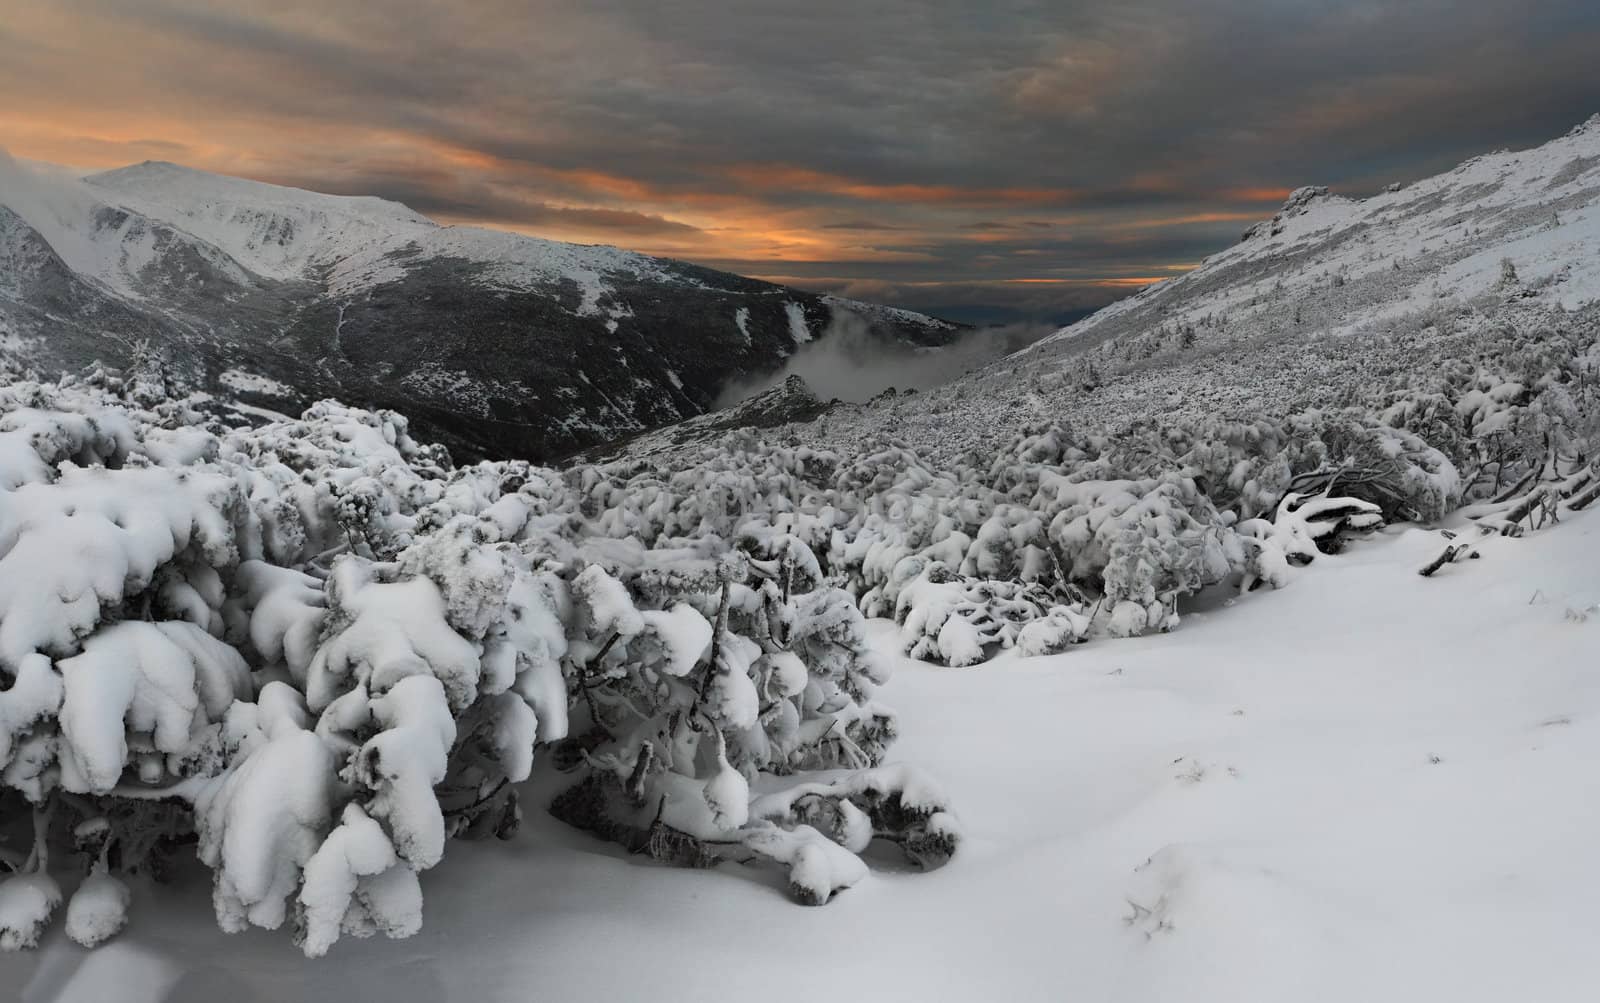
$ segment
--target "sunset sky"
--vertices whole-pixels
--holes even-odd
[[[6,0],[0,23],[0,145],[18,156],[99,169],[152,158],[334,193],[384,195],[443,221],[477,223],[563,239],[610,243],[800,285],[976,319],[1052,319],[1190,266],[1272,211],[1293,186],[1321,182],[1353,195],[1446,168],[1476,151],[1542,142],[1600,110],[1600,5],[1590,0],[1456,4],[1415,0],[1340,3],[1219,0],[736,3],[725,0],[645,2],[298,2],[207,4],[191,0]]]

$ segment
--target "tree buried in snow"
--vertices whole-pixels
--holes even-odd
[[[89,947],[115,936],[128,920],[131,874],[163,879],[174,854],[191,851],[211,870],[216,921],[226,931],[287,926],[306,955],[324,955],[345,935],[407,937],[422,926],[423,880],[455,836],[512,836],[520,822],[519,786],[543,760],[583,771],[557,808],[587,796],[594,830],[637,833],[658,859],[770,861],[786,869],[797,898],[817,903],[862,879],[865,842],[891,839],[922,865],[942,863],[959,839],[945,803],[908,769],[880,769],[896,717],[872,698],[887,669],[869,648],[854,597],[826,582],[818,557],[792,527],[702,525],[694,536],[643,546],[610,509],[587,507],[580,479],[509,462],[453,468],[441,451],[413,442],[401,417],[319,403],[300,420],[235,431],[209,425],[188,407],[101,373],[89,378],[0,386],[0,871],[0,947],[32,947],[63,912],[67,936]],[[836,779],[787,809],[752,811],[752,780],[828,769]]]

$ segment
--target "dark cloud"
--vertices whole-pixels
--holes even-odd
[[[945,0],[757,0],[732,6],[723,0],[510,0],[230,3],[207,0],[10,0],[0,35],[0,139],[30,157],[58,151],[108,166],[130,133],[174,144],[167,158],[325,190],[382,194],[438,216],[607,239],[752,272],[980,290],[1041,310],[1024,280],[1071,281],[1155,276],[1223,246],[1297,184],[1325,182],[1354,195],[1441,169],[1483,149],[1539,143],[1600,109],[1600,5],[1588,0],[1362,0],[1341,4],[1296,0],[992,0],[984,5]]]
[[[966,240],[930,241],[900,248],[914,254],[903,260],[872,260],[871,277],[900,282],[915,282],[935,275],[941,278],[998,281],[1090,280],[1161,276],[1172,263],[1190,263],[1237,239],[1240,226],[1227,223],[1169,229],[1155,227],[1130,233],[1114,231],[1096,235],[1084,234],[1057,239],[1034,238],[1021,234],[1003,240],[974,243]],[[790,276],[835,276],[836,261],[782,262],[783,273]],[[771,263],[754,259],[713,257],[706,263],[728,270],[747,273],[771,271]]]
[[[1052,228],[1059,224],[1046,221],[1028,220],[1005,221],[997,220],[980,220],[962,224],[961,228],[967,230],[1002,231],[1013,231],[1026,229],[1041,230]]]
[[[456,175],[446,172],[396,170],[384,173],[364,172],[334,176],[284,174],[263,178],[273,183],[343,195],[371,195],[401,203],[437,220],[529,228],[550,227],[637,236],[701,234],[701,229],[662,216],[627,210],[557,206],[499,191],[490,186],[464,182]]]
[[[850,220],[838,222],[822,224],[820,228],[827,230],[882,231],[896,231],[908,229],[907,227],[866,220]]]

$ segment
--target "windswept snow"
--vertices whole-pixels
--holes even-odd
[[[103,204],[93,189],[63,168],[46,164],[15,161],[0,148],[0,209],[8,210],[37,232],[72,271],[98,280],[120,294],[139,299],[139,274],[155,255],[156,234],[144,219],[102,217]]]
[[[482,281],[491,288],[524,290],[570,283],[579,296],[573,312],[580,316],[600,315],[629,316],[629,312],[614,297],[613,275],[633,280],[703,287],[703,283],[672,270],[666,261],[604,245],[582,245],[542,239],[508,232],[461,226],[445,226],[418,233],[402,232],[340,256],[330,272],[330,286],[336,294],[349,294],[385,281],[406,262],[440,259],[478,263],[483,266]]]
[[[166,163],[146,163],[81,178],[64,168],[0,161],[0,365],[54,376],[98,362],[110,366],[159,365],[173,393],[210,392],[224,403],[241,392],[219,376],[235,369],[293,387],[303,401],[328,396],[360,399],[412,415],[421,430],[463,456],[535,457],[547,462],[616,437],[701,414],[735,382],[771,373],[805,340],[826,333],[828,309],[819,295],[605,245],[581,245],[477,227],[438,224],[406,207],[377,198],[337,196],[211,174]],[[928,318],[887,310],[868,325],[886,342],[935,345],[956,339],[959,329]]]
[[[790,334],[794,342],[798,345],[811,341],[813,336],[807,324],[803,306],[793,302],[786,302],[784,306],[787,316]]]

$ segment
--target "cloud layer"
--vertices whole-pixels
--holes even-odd
[[[10,0],[0,39],[0,143],[20,155],[99,168],[154,158],[335,192],[386,195],[444,220],[484,223],[569,239],[604,241],[839,291],[873,285],[880,298],[911,305],[988,302],[1014,315],[1047,317],[1102,302],[1138,281],[1174,274],[1226,242],[1300,183],[1327,183],[1355,194],[1442,168],[1485,148],[1541,142],[1600,108],[1600,7],[1587,0],[1536,2],[1413,0],[1128,0],[1115,4],[1055,0],[810,2],[468,0],[448,5],[410,0],[376,4],[282,0],[274,5],[175,0]]]
[[[862,403],[891,387],[899,391],[927,389],[945,384],[966,373],[1019,350],[1055,331],[1055,325],[1043,323],[1017,323],[993,325],[972,330],[955,342],[938,348],[922,348],[904,343],[891,342],[874,333],[865,319],[837,309],[825,335],[801,346],[779,371],[767,377],[728,387],[716,404],[723,408],[781,384],[791,375],[800,376],[820,399]]]

